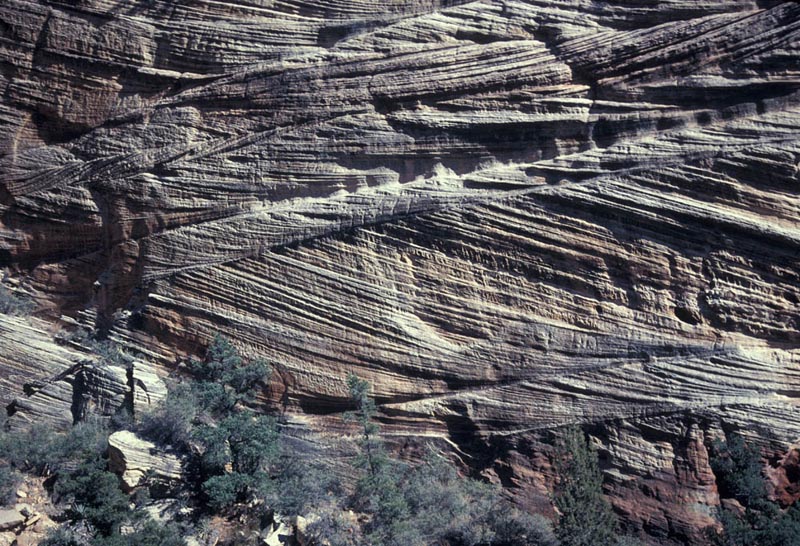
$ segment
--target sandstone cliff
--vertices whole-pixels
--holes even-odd
[[[70,348],[37,342],[49,322],[64,314],[101,329],[172,371],[177,356],[199,351],[217,330],[231,336],[247,354],[266,356],[278,366],[267,397],[322,431],[336,426],[346,397],[343,376],[355,371],[375,387],[386,430],[402,444],[446,438],[474,469],[503,482],[521,503],[546,510],[550,471],[547,430],[568,423],[586,423],[600,447],[610,496],[627,527],[661,544],[700,543],[718,499],[706,449],[709,437],[739,428],[762,440],[779,496],[795,497],[800,393],[800,4],[765,0],[559,0],[217,1],[9,0],[0,5],[0,266],[38,300],[40,323],[0,320],[0,387],[7,404],[26,383],[62,374],[81,359]]]

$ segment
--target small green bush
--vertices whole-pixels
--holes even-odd
[[[130,517],[129,497],[121,491],[118,476],[105,470],[105,461],[98,459],[81,462],[74,470],[58,477],[54,487],[54,492],[59,501],[69,503],[68,514],[72,520],[85,520],[103,536],[110,536],[119,531],[119,526]]]
[[[3,453],[3,457],[12,467],[22,471],[30,472],[41,475],[49,475],[51,466],[59,462],[62,454],[57,446],[58,437],[52,432],[51,428],[40,425],[35,425],[23,432],[0,432],[0,453]]]
[[[98,419],[76,424],[67,434],[55,434],[45,426],[34,426],[26,431],[0,434],[0,451],[10,468],[56,478],[52,491],[57,501],[66,503],[69,518],[76,521],[85,521],[104,536],[110,536],[129,515],[128,497],[120,490],[118,476],[105,470],[106,462],[103,456],[107,447],[108,429],[106,424]],[[68,540],[68,536],[62,533],[49,538],[52,542],[58,540]]]
[[[554,546],[556,542],[551,525],[546,519],[519,511],[503,499],[499,487],[459,476],[454,467],[441,457],[431,454],[426,462],[413,468],[403,486],[403,491],[411,511],[418,532],[426,543],[444,540],[450,543],[466,546],[489,545]]]
[[[12,316],[27,316],[33,312],[35,306],[28,296],[13,292],[3,284],[0,284],[0,313]]]
[[[122,534],[115,532],[108,536],[101,535],[91,536],[84,531],[78,531],[65,525],[53,528],[43,540],[39,542],[39,546],[186,546],[186,541],[182,538],[180,527],[174,523],[166,522],[156,522],[146,515],[136,525],[132,532]]]
[[[335,503],[331,505],[323,504],[316,507],[314,520],[310,522],[306,529],[305,535],[313,545],[324,544],[331,546],[363,546],[367,544],[361,533],[360,526],[351,519],[347,518],[340,506]]]
[[[2,465],[0,468],[0,506],[6,506],[13,505],[16,500],[16,491],[18,488],[21,481],[21,477],[19,473],[15,471],[9,466]]]
[[[269,469],[278,457],[278,433],[275,419],[265,416],[255,416],[252,412],[240,409],[242,403],[253,402],[258,384],[268,380],[271,370],[264,360],[258,359],[248,362],[240,356],[231,342],[217,334],[208,348],[204,359],[189,361],[192,378],[171,387],[164,404],[141,419],[139,431],[142,435],[161,444],[168,444],[188,452],[199,449],[200,455],[194,458],[196,469],[194,480],[212,508],[219,511],[251,498],[256,494],[268,495],[272,487]]]
[[[155,409],[142,415],[138,425],[138,431],[142,436],[159,444],[185,448],[192,438],[194,423],[200,410],[200,405],[194,389],[189,383],[178,383],[170,387],[165,401]]]
[[[278,513],[290,516],[302,515],[314,512],[321,506],[341,503],[346,496],[339,481],[333,473],[333,469],[326,467],[323,461],[318,458],[300,458],[289,447],[279,442],[282,451],[273,466],[271,473],[274,477],[274,485],[270,491],[261,491],[269,505],[275,509]]]
[[[278,452],[278,434],[276,422],[272,418],[265,416],[256,416],[250,412],[244,411],[227,416],[215,426],[209,425],[199,426],[194,436],[203,446],[204,451],[201,460],[204,473],[211,476],[203,482],[203,490],[208,497],[213,508],[220,509],[230,507],[233,503],[241,502],[254,493],[266,494],[271,489],[271,481],[268,471],[277,458]],[[229,466],[231,471],[227,472]]]
[[[380,430],[374,419],[377,409],[371,398],[369,384],[353,375],[347,380],[351,398],[357,409],[349,415],[348,420],[359,425],[360,438],[358,444],[361,452],[355,461],[356,470],[361,473],[352,503],[354,508],[369,515],[369,519],[363,527],[366,543],[375,546],[446,544],[461,546],[555,546],[555,541],[551,526],[547,521],[516,510],[502,498],[499,488],[471,479],[460,477],[454,468],[442,458],[431,454],[426,464],[411,466],[401,463],[388,456],[379,434]]]
[[[81,461],[106,451],[108,431],[106,424],[99,420],[90,420],[78,424],[65,434],[56,434],[49,427],[42,425],[35,425],[24,431],[16,432],[0,432],[0,452],[8,463],[17,470],[47,476],[58,473],[75,466]]]
[[[270,366],[261,359],[246,362],[227,339],[217,335],[213,340],[203,361],[190,360],[189,368],[193,375],[191,379],[170,386],[166,401],[158,408],[142,416],[138,429],[143,436],[160,444],[186,448],[196,433],[195,427],[221,420],[234,413],[239,404],[253,401],[258,383],[267,381],[271,372]]]
[[[61,526],[51,529],[43,540],[39,542],[39,546],[84,546],[88,541],[80,537],[72,530],[64,526]]]
[[[246,475],[236,472],[231,472],[211,477],[203,482],[202,488],[204,493],[207,497],[209,506],[214,510],[218,512],[225,510],[229,508],[236,503],[240,503],[245,502],[253,484],[251,476]]]
[[[253,402],[258,383],[268,381],[272,369],[262,358],[247,362],[240,356],[231,342],[217,334],[208,348],[204,360],[190,360],[189,367],[195,380],[192,384],[201,407],[217,417],[231,411],[239,403]]]
[[[176,524],[156,522],[150,518],[145,518],[144,523],[141,523],[134,528],[133,532],[125,534],[115,534],[108,537],[97,537],[92,541],[91,546],[185,546],[186,542],[182,537],[180,528]]]
[[[105,365],[126,368],[126,369],[133,364],[134,356],[125,351],[118,343],[108,339],[102,339],[90,338],[90,346],[94,354],[100,357],[101,362]]]
[[[721,496],[738,500],[745,509],[743,515],[723,508],[720,512],[720,518],[723,528],[723,534],[712,533],[713,542],[722,546],[787,546],[800,544],[800,506],[796,503],[787,510],[783,510],[768,498],[760,452],[757,447],[749,445],[741,435],[733,433],[724,441],[717,441],[712,444],[710,464],[715,475]]]
[[[767,491],[763,475],[763,466],[758,448],[747,444],[742,436],[738,434],[732,434],[724,441],[717,440],[713,444],[710,465],[716,477],[719,491],[721,496],[738,500],[743,506],[757,508],[767,502]]]
[[[623,536],[617,538],[613,546],[646,546],[644,542],[634,537],[630,536]]]

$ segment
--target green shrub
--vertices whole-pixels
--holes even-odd
[[[412,524],[412,514],[403,490],[401,481],[404,473],[404,466],[392,461],[365,475],[358,483],[355,498],[356,508],[371,515],[371,519],[364,525],[364,532],[370,544],[381,546],[419,543],[419,537],[416,526]]]
[[[54,487],[54,492],[59,500],[69,502],[68,514],[71,520],[84,520],[104,536],[110,536],[118,531],[121,524],[130,517],[129,497],[121,491],[118,476],[105,470],[105,460],[97,459],[84,461],[70,472],[59,476]]]
[[[99,419],[89,419],[73,426],[67,434],[57,435],[52,450],[54,457],[59,460],[50,463],[51,467],[57,471],[74,466],[77,462],[94,459],[105,454],[108,444],[109,429],[106,421]]]
[[[712,445],[712,455],[710,465],[716,477],[718,487],[721,496],[738,500],[743,506],[756,508],[768,501],[766,488],[763,475],[763,466],[758,448],[747,444],[742,436],[738,434],[731,434],[726,441],[715,441]]]
[[[203,446],[204,451],[201,460],[203,472],[211,477],[203,482],[203,490],[208,497],[211,505],[217,509],[226,508],[237,502],[242,502],[257,491],[262,495],[268,492],[271,487],[271,482],[268,472],[278,455],[278,434],[276,422],[272,418],[265,416],[256,416],[250,412],[244,411],[227,416],[215,426],[203,425],[196,430],[195,437]],[[231,471],[226,473],[226,467],[230,467]]]
[[[161,444],[167,444],[186,448],[195,433],[194,429],[198,423],[212,423],[230,416],[240,403],[250,402],[254,399],[258,383],[267,381],[271,372],[269,365],[260,358],[247,363],[227,339],[217,335],[213,340],[203,360],[190,360],[189,367],[193,377],[187,381],[171,385],[165,402],[158,408],[142,416],[138,430],[144,437]]]
[[[105,470],[106,462],[103,458],[107,445],[108,431],[107,425],[98,419],[76,424],[67,434],[55,434],[45,426],[34,426],[26,431],[0,434],[0,450],[10,467],[55,478],[53,493],[56,500],[67,503],[67,518],[77,521],[84,521],[103,536],[110,536],[129,515],[128,497],[120,490],[118,476]],[[53,545],[60,544],[85,543],[84,536],[79,542],[76,534],[64,530],[50,535],[44,543]]]
[[[270,367],[261,359],[247,361],[239,355],[232,343],[218,334],[209,346],[203,359],[188,362],[192,378],[171,386],[164,404],[140,419],[139,431],[142,435],[158,443],[171,445],[189,453],[199,451],[199,456],[192,455],[193,481],[212,508],[219,511],[250,499],[255,495],[267,496],[273,487],[269,471],[277,458],[278,450],[278,433],[275,419],[265,416],[255,416],[252,412],[241,409],[241,403],[253,402],[258,384],[267,380],[270,374]]]
[[[120,489],[117,476],[105,470],[106,462],[103,458],[107,445],[108,431],[107,425],[98,419],[76,424],[67,434],[55,434],[45,426],[34,426],[26,431],[0,434],[0,451],[11,467],[45,476],[55,476],[54,493],[56,498],[69,504],[68,513],[73,520],[84,520],[105,535],[111,535],[128,514],[128,499]],[[64,540],[66,535],[57,535]]]
[[[81,538],[72,530],[63,526],[52,528],[43,540],[39,542],[39,546],[84,546],[87,541]]]
[[[157,522],[149,518],[145,518],[145,521],[134,528],[133,532],[123,535],[119,534],[115,534],[109,537],[96,537],[92,542],[92,546],[185,546],[186,542],[182,537],[180,528],[174,524]]]
[[[387,454],[382,440],[379,435],[380,428],[374,421],[377,411],[375,403],[370,394],[371,390],[369,383],[350,373],[347,380],[348,388],[351,400],[356,406],[356,410],[345,414],[345,420],[358,423],[360,435],[358,443],[360,451],[356,464],[369,474],[365,478],[367,485],[371,476],[376,480],[386,479],[386,466],[391,463]]]
[[[299,458],[289,446],[280,445],[282,451],[273,466],[274,486],[270,491],[261,491],[269,505],[279,513],[289,516],[302,515],[317,510],[319,506],[335,504],[339,505],[346,496],[339,482],[333,474],[333,469],[325,466],[324,462],[319,459]]]
[[[240,472],[250,474],[265,470],[275,458],[278,452],[278,435],[277,424],[273,418],[266,416],[256,416],[249,412],[243,412],[233,415],[222,421],[219,427],[227,431],[227,441],[230,447],[233,470]]]
[[[618,537],[614,543],[614,546],[646,546],[644,542],[634,537],[630,536],[621,536],[623,537]]]
[[[526,545],[531,546],[556,546],[557,542],[550,521],[540,515],[530,514],[517,510],[511,510],[500,505],[495,505],[495,509],[489,512],[487,516],[489,526],[493,532],[494,536],[490,544],[506,546]]]
[[[272,369],[262,358],[247,362],[240,356],[231,342],[220,335],[215,335],[203,361],[190,360],[189,367],[195,380],[192,384],[201,407],[215,416],[222,415],[232,410],[237,404],[252,402],[255,396],[257,384],[268,381]]]
[[[87,458],[104,452],[106,448],[108,432],[106,424],[99,420],[91,420],[78,424],[65,434],[55,434],[49,426],[35,425],[24,431],[16,432],[0,432],[0,452],[5,460],[14,468],[24,472],[29,472],[44,476],[55,474],[76,465]]]
[[[364,530],[369,543],[379,546],[404,543],[409,544],[415,543],[415,537],[409,536],[413,529],[408,524],[410,516],[409,508],[400,486],[400,481],[405,471],[404,465],[389,458],[379,434],[379,427],[374,421],[376,406],[370,395],[370,384],[352,374],[346,379],[351,400],[356,405],[356,410],[345,415],[347,420],[358,424],[360,436],[358,443],[360,451],[355,463],[356,467],[363,472],[358,481],[354,501],[355,507],[359,510],[369,513],[371,517]]]
[[[720,510],[720,518],[723,528],[723,534],[712,534],[713,542],[726,546],[787,546],[800,544],[800,506],[796,503],[787,510],[781,510],[779,506],[768,498],[760,452],[755,446],[749,446],[741,435],[732,434],[724,441],[716,441],[712,445],[710,464],[715,475],[721,496],[738,500],[744,508],[744,513],[740,514],[726,509]]]
[[[419,533],[429,543],[444,540],[450,543],[467,546],[478,545],[523,545],[550,546],[556,544],[552,528],[546,519],[519,511],[502,498],[500,487],[459,476],[454,467],[441,457],[430,454],[426,462],[412,469],[404,485],[403,490]]]
[[[305,533],[311,545],[324,544],[331,546],[363,546],[367,544],[361,534],[360,526],[346,515],[338,504],[329,505],[323,504],[316,507],[314,519],[307,526]]]
[[[0,313],[13,316],[25,316],[31,314],[35,307],[33,301],[27,296],[16,292],[12,292],[9,288],[4,285],[0,284]]]
[[[51,428],[41,425],[35,425],[23,432],[0,432],[0,452],[5,460],[13,467],[19,470],[44,475],[50,474],[50,467],[60,459],[61,453],[56,447],[57,436],[53,433]]]
[[[156,522],[148,516],[143,516],[132,531],[123,534],[115,532],[107,536],[101,535],[91,536],[85,532],[78,531],[64,525],[51,529],[43,540],[39,542],[39,546],[186,546],[186,541],[182,538],[180,526],[169,522]]]
[[[162,445],[171,445],[177,447],[186,447],[192,438],[194,423],[200,407],[195,391],[189,383],[180,383],[170,386],[165,401],[156,408],[142,415],[138,425],[138,432],[144,437]]]
[[[204,493],[207,497],[209,506],[215,511],[219,512],[229,508],[234,504],[245,502],[249,493],[252,489],[253,483],[253,477],[236,472],[231,472],[211,477],[203,482],[202,488]]]
[[[6,506],[13,505],[16,500],[16,491],[18,488],[21,481],[21,476],[9,466],[0,466],[0,506]]]
[[[406,465],[389,457],[379,435],[380,429],[373,421],[377,410],[370,396],[369,383],[351,375],[347,380],[351,398],[357,408],[348,416],[348,420],[359,425],[359,440],[360,456],[355,459],[356,470],[361,473],[352,503],[355,508],[369,515],[369,519],[362,529],[367,543],[376,546],[423,545],[444,543],[456,546],[553,546],[555,542],[551,527],[545,520],[516,510],[503,499],[499,488],[476,480],[460,477],[454,468],[441,457],[431,455],[425,464],[414,466]]]
[[[89,345],[92,351],[95,355],[99,356],[101,361],[104,365],[125,368],[131,366],[134,360],[134,356],[125,351],[118,343],[108,339],[98,339],[94,337],[89,337]]]

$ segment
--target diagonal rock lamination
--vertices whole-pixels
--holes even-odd
[[[546,430],[569,423],[585,423],[600,446],[608,493],[626,527],[646,533],[653,544],[700,544],[718,499],[705,445],[720,430],[743,429],[763,439],[767,453],[784,454],[800,437],[800,310],[800,4],[776,1],[621,0],[435,1],[214,1],[9,1],[0,6],[0,262],[37,296],[45,316],[92,317],[117,338],[169,366],[177,355],[197,351],[217,330],[229,335],[248,353],[270,357],[279,367],[269,394],[320,431],[335,428],[346,397],[343,379],[351,370],[374,384],[387,433],[401,439],[447,438],[474,469],[503,482],[520,503],[543,510],[552,476]],[[35,370],[33,354],[61,353],[31,342],[23,365],[0,358],[25,383],[62,369]],[[8,321],[9,339],[26,337],[24,322]]]

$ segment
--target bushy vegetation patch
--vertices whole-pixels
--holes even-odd
[[[733,433],[723,441],[716,441],[712,446],[711,466],[716,478],[721,497],[734,499],[743,507],[741,511],[723,507],[719,512],[723,528],[722,533],[712,533],[712,538],[719,546],[787,546],[800,544],[800,505],[796,503],[787,509],[783,509],[776,503],[770,500],[768,496],[760,453],[757,447],[746,442],[743,436]]]
[[[106,452],[109,430],[107,421],[89,420],[73,427],[68,433],[59,434],[41,426],[34,426],[23,432],[0,432],[0,451],[2,458],[1,477],[3,471],[10,473],[26,472],[48,478],[53,502],[62,508],[66,524],[51,533],[41,544],[48,546],[112,546],[128,544],[181,546],[184,542],[174,525],[157,525],[139,508],[131,505],[131,498],[121,490],[118,476],[107,470]],[[133,532],[123,535],[123,526],[133,526]],[[174,538],[171,542],[164,542],[165,533]]]
[[[33,301],[27,296],[17,291],[13,291],[3,284],[0,284],[0,314],[15,316],[26,316],[33,312],[35,306]]]

